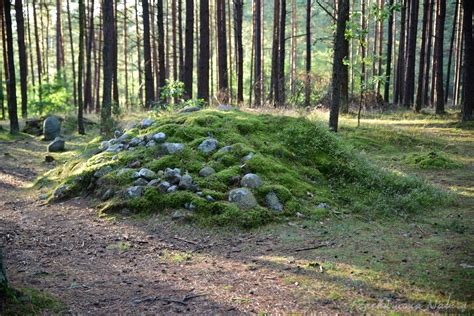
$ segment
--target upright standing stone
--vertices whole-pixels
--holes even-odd
[[[61,124],[58,118],[54,116],[49,116],[43,123],[43,130],[44,140],[49,141],[53,140],[57,137],[60,136],[61,128]]]

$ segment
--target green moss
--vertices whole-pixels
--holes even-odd
[[[65,305],[60,302],[57,298],[32,288],[23,288],[19,290],[8,289],[6,293],[0,293],[0,295],[7,294],[5,296],[6,300],[4,308],[2,311],[2,315],[28,315],[51,314],[61,314],[65,312]]]
[[[413,153],[406,155],[402,162],[422,169],[449,169],[460,168],[462,165],[452,160],[443,153],[433,152],[426,153]]]
[[[49,177],[71,185],[73,194],[78,194],[87,188],[92,172],[109,163],[116,170],[126,167],[132,161],[139,160],[143,166],[156,172],[168,168],[180,168],[183,172],[188,171],[204,193],[202,197],[190,192],[180,191],[164,195],[153,188],[148,188],[140,199],[126,200],[115,197],[108,205],[108,209],[128,208],[137,213],[167,212],[182,208],[192,202],[195,212],[194,221],[208,225],[236,225],[242,227],[255,227],[278,219],[279,215],[265,208],[265,195],[269,192],[275,192],[284,206],[284,217],[300,212],[318,218],[328,214],[328,210],[315,208],[318,203],[323,202],[343,211],[378,216],[406,215],[429,209],[430,205],[446,203],[446,196],[419,180],[388,172],[374,166],[333,133],[329,133],[326,126],[301,118],[266,115],[258,115],[242,112],[221,112],[210,110],[184,114],[169,114],[157,116],[155,125],[145,130],[132,129],[128,134],[141,135],[163,132],[167,134],[169,142],[179,142],[185,144],[185,150],[171,155],[163,155],[158,148],[141,148],[116,154],[102,153],[95,155],[91,152],[52,171]],[[250,211],[239,210],[234,204],[226,202],[228,191],[240,185],[233,179],[249,172],[255,173],[262,178],[264,185],[254,191],[260,206]],[[101,179],[102,190],[109,188],[122,190],[131,183],[130,173],[119,176],[114,172]],[[216,152],[209,155],[202,154],[196,147],[209,136],[218,139],[219,147],[232,146],[232,150],[227,152]],[[402,141],[419,142],[418,138],[407,135],[388,135],[382,136],[394,142]],[[214,168],[216,173],[206,178],[198,177],[198,171],[206,165]],[[242,158],[250,152],[254,152],[254,157],[244,162]],[[212,196],[217,202],[210,202],[205,199],[206,194]],[[117,156],[118,160],[110,161],[113,155]]]

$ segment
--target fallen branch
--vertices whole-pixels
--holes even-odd
[[[172,303],[176,303],[182,305],[188,305],[187,301],[191,300],[191,299],[207,295],[205,294],[195,294],[191,295],[187,295],[181,300],[171,298],[154,296],[145,298],[143,299],[137,299],[132,302],[135,304],[139,304],[144,302],[148,302],[161,301]]]
[[[182,238],[175,236],[173,237],[171,237],[177,240],[181,241],[195,245],[199,245],[199,243],[192,241]]]
[[[296,249],[292,251],[297,252],[298,252],[317,249],[324,247],[326,247],[329,245],[327,244],[318,244],[318,245],[302,248]]]

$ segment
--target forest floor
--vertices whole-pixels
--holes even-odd
[[[437,313],[474,311],[474,124],[460,125],[455,117],[449,116],[439,119],[428,116],[396,113],[382,116],[372,115],[363,119],[361,128],[356,128],[356,119],[348,116],[342,119],[340,135],[382,167],[416,175],[452,193],[455,204],[441,210],[435,205],[430,213],[402,219],[368,221],[360,216],[335,213],[319,223],[302,219],[249,231],[206,229],[176,223],[163,216],[141,217],[99,217],[87,199],[77,198],[62,203],[48,204],[39,198],[40,192],[32,185],[38,176],[68,158],[68,153],[56,155],[56,162],[44,163],[46,143],[25,134],[15,137],[0,131],[0,242],[3,248],[8,277],[12,286],[23,291],[29,299],[8,306],[6,311],[11,314],[21,314],[27,311],[74,314],[231,313],[275,313],[312,312],[349,314],[367,312],[422,312]],[[421,152],[440,152],[459,164],[459,168],[427,170],[405,164],[406,155]],[[70,146],[82,147],[92,136],[79,137],[74,135],[67,138]],[[320,114],[310,115],[319,120]]]

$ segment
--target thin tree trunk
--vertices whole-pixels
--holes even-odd
[[[433,26],[433,18],[434,4],[434,0],[430,0],[429,3],[428,25],[427,34],[428,34],[427,39],[427,43],[425,56],[425,66],[424,64],[425,69],[423,83],[423,87],[422,104],[427,106],[430,102],[429,93],[430,71],[432,48]]]
[[[99,38],[97,50],[98,50],[97,66],[96,97],[95,109],[95,113],[99,114],[101,110],[100,88],[101,78],[102,56],[103,44],[102,46],[103,28],[102,30],[103,24],[102,26],[103,21],[102,6],[100,8],[99,17],[99,21],[101,21],[99,30]]]
[[[5,110],[4,99],[5,97],[3,87],[3,72],[7,75],[8,70],[6,54],[6,39],[4,23],[3,12],[3,3],[0,3],[0,34],[2,41],[1,40],[3,62],[0,66],[0,107],[2,118],[2,120],[5,120]],[[4,71],[1,70],[3,69]]]
[[[114,30],[113,37],[114,41],[113,46],[113,53],[112,57],[113,65],[113,102],[114,108],[119,109],[119,98],[118,75],[118,4],[119,0],[115,0],[114,5]]]
[[[59,78],[62,74],[62,69],[64,66],[64,60],[63,37],[62,31],[61,10],[61,0],[56,0],[56,67],[57,75]]]
[[[103,91],[101,113],[101,129],[103,133],[110,133],[112,126],[111,117],[112,93],[113,69],[114,65],[110,62],[113,58],[114,32],[114,13],[113,0],[103,0],[103,8],[102,12],[103,16],[103,40],[104,38],[103,47]]]
[[[88,39],[86,50],[86,76],[84,86],[84,112],[92,112],[93,105],[92,92],[92,67],[91,63],[92,51],[92,44],[94,40],[94,0],[90,0],[89,17],[89,23],[88,27],[89,27]]]
[[[185,38],[185,49],[183,79],[185,94],[186,99],[191,99],[193,95],[193,70],[194,36],[194,0],[186,0],[186,15]]]
[[[179,0],[172,0],[171,4],[172,24],[171,22],[172,32],[172,51],[173,73],[173,80],[176,81],[178,80],[178,52],[177,31],[177,13],[176,2]]]
[[[278,67],[279,67],[278,74],[277,88],[279,89],[277,103],[279,106],[283,106],[286,100],[285,85],[285,44],[286,16],[286,0],[281,0],[280,7],[280,12],[281,12],[280,16],[279,37],[279,56]]]
[[[228,48],[228,62],[229,72],[228,76],[229,80],[229,87],[228,91],[229,101],[231,104],[233,101],[233,74],[232,45],[232,36],[231,19],[232,13],[230,5],[230,0],[225,0],[227,4],[227,9],[225,17],[226,20],[227,18],[227,22]]]
[[[410,0],[410,10],[409,23],[407,45],[407,54],[406,67],[404,79],[405,87],[403,93],[403,98],[402,102],[404,106],[408,108],[413,102],[414,93],[415,75],[416,48],[417,31],[418,19],[418,0]]]
[[[124,60],[125,90],[125,107],[128,111],[129,107],[129,103],[128,72],[128,57],[127,36],[127,30],[128,26],[127,15],[127,4],[125,0],[123,3],[123,56]]]
[[[84,110],[83,103],[83,90],[82,86],[83,82],[84,54],[84,41],[85,21],[86,17],[85,16],[85,7],[84,0],[79,0],[79,50],[78,73],[77,82],[78,104],[78,133],[82,135],[85,134],[83,115]]]
[[[435,92],[436,100],[435,106],[436,114],[444,114],[445,112],[444,96],[443,81],[443,58],[444,36],[445,17],[446,11],[446,0],[437,0],[437,12],[436,43],[435,55],[436,61],[436,67],[434,67],[436,74]]]
[[[454,19],[452,27],[452,33],[450,43],[450,47],[448,61],[446,80],[445,95],[445,103],[447,103],[450,92],[450,80],[452,56],[454,43],[454,40],[456,32],[456,26],[458,19],[458,14],[459,8],[461,4],[460,4],[458,0],[455,4],[455,11],[453,19]]]
[[[345,36],[346,24],[349,19],[349,0],[339,0],[337,19],[336,37],[334,45],[333,68],[333,78],[332,97],[329,120],[329,126],[332,131],[337,132],[338,128],[339,107],[341,99],[341,77],[344,73],[343,66],[343,61],[347,56],[347,52],[344,47],[346,41]]]
[[[11,5],[9,0],[3,2],[2,8],[4,12],[4,18],[5,22],[4,26],[6,30],[6,37],[7,55],[3,57],[7,59],[8,68],[7,83],[8,105],[8,111],[10,123],[10,133],[15,134],[19,133],[19,126],[17,112],[16,82],[15,73],[14,55],[13,40],[12,21],[11,14]]]
[[[307,0],[306,7],[306,67],[305,90],[305,106],[308,107],[310,106],[311,84],[311,0]]]
[[[178,0],[178,30],[177,34],[178,38],[178,77],[180,81],[183,81],[184,65],[184,57],[183,36],[183,32],[182,11],[182,0]]]
[[[28,41],[29,61],[31,77],[32,86],[34,87],[35,85],[34,62],[34,58],[33,54],[32,43],[30,25],[30,18],[29,3],[27,0],[26,5],[26,20]]]
[[[406,29],[405,31],[406,25],[405,26],[406,18],[406,1],[408,0],[403,0],[401,8],[400,31],[399,48],[397,66],[397,74],[396,79],[397,77],[396,85],[394,93],[394,103],[398,103],[401,101],[403,94],[403,81],[405,77],[404,72],[405,66],[404,68],[405,62],[405,37]]]
[[[198,72],[198,99],[202,99],[206,102],[209,102],[209,65],[210,57],[209,16],[209,0],[200,0],[200,28],[199,32],[200,36],[200,40]]]
[[[158,47],[158,83],[160,90],[165,84],[166,75],[165,62],[165,37],[163,19],[164,18],[163,13],[163,0],[158,0],[157,5],[157,17]],[[160,98],[160,94],[155,97]]]
[[[473,120],[474,96],[474,89],[472,89],[472,82],[474,82],[474,46],[472,20],[474,5],[473,1],[463,0],[464,15],[463,18],[464,47],[464,66],[463,91],[464,95],[463,97],[462,120],[465,121]]]
[[[228,102],[228,78],[227,55],[227,44],[226,27],[226,23],[225,19],[226,15],[225,0],[217,0],[216,3],[217,38],[218,60],[218,70],[219,74],[218,78],[219,98],[222,102]]]
[[[152,70],[151,50],[150,41],[150,32],[149,5],[148,0],[142,0],[143,18],[143,25],[144,33],[143,31],[144,43],[144,54],[145,76],[145,100],[146,108],[150,109],[152,104],[154,100],[154,88]]]
[[[261,29],[262,21],[261,4],[260,0],[255,0],[254,3],[254,9],[253,7],[255,24],[254,31],[254,57],[253,61],[254,65],[254,84],[255,106],[261,106],[262,100],[262,67],[261,63],[262,53],[262,34]]]
[[[296,66],[297,36],[296,38],[297,30],[297,11],[296,0],[291,0],[291,50],[290,57],[291,55],[290,72],[290,91],[292,95],[296,95]]]
[[[416,97],[415,108],[415,112],[420,112],[423,105],[422,102],[423,90],[424,82],[423,84],[424,74],[426,70],[425,66],[426,48],[428,16],[429,12],[428,13],[429,7],[429,0],[424,0],[423,7],[423,20],[422,35],[422,39],[420,53],[420,55],[418,81]]]
[[[279,93],[278,85],[278,81],[279,77],[278,72],[280,68],[279,65],[279,41],[280,37],[279,32],[280,0],[274,0],[274,12],[273,19],[274,17],[273,26],[273,32],[272,55],[271,78],[269,98],[271,100],[273,100],[273,103],[276,107],[276,101],[279,100],[278,91]]]
[[[244,100],[243,93],[243,66],[244,62],[243,49],[242,26],[243,26],[243,0],[234,0],[234,32],[236,51],[236,62],[237,84],[237,101],[240,105]]]
[[[389,103],[390,81],[391,76],[392,60],[393,33],[393,28],[395,13],[394,15],[392,8],[395,0],[390,0],[389,4],[390,8],[390,13],[388,17],[388,22],[387,37],[388,35],[387,44],[387,60],[385,72],[385,77],[384,98],[385,102]]]
[[[15,4],[16,14],[15,13],[17,27],[16,31],[17,33],[17,37],[19,57],[20,78],[21,92],[21,100],[22,104],[21,108],[22,118],[27,119],[27,113],[28,95],[27,78],[28,70],[26,50],[25,40],[24,23],[23,9],[21,0],[15,0]]]
[[[41,105],[42,101],[42,60],[40,42],[39,33],[39,29],[37,21],[37,19],[36,0],[33,0],[33,13],[34,25],[34,29],[36,48],[37,65],[38,79],[38,95],[40,103]],[[68,14],[69,12],[69,0],[67,0],[68,2]],[[69,22],[69,28],[71,32],[71,26]],[[72,55],[74,51],[71,46]],[[71,39],[71,44],[72,42],[72,37]],[[41,111],[42,109],[42,104],[41,106]],[[74,61],[74,57],[73,55],[73,59]],[[74,70],[74,65],[73,68]]]
[[[141,59],[142,54],[141,49],[141,42],[139,25],[138,14],[138,0],[135,0],[135,18],[136,34],[137,56],[137,60],[138,66],[137,64],[138,74],[138,100],[139,98],[138,104],[141,108],[143,105],[143,87]]]

